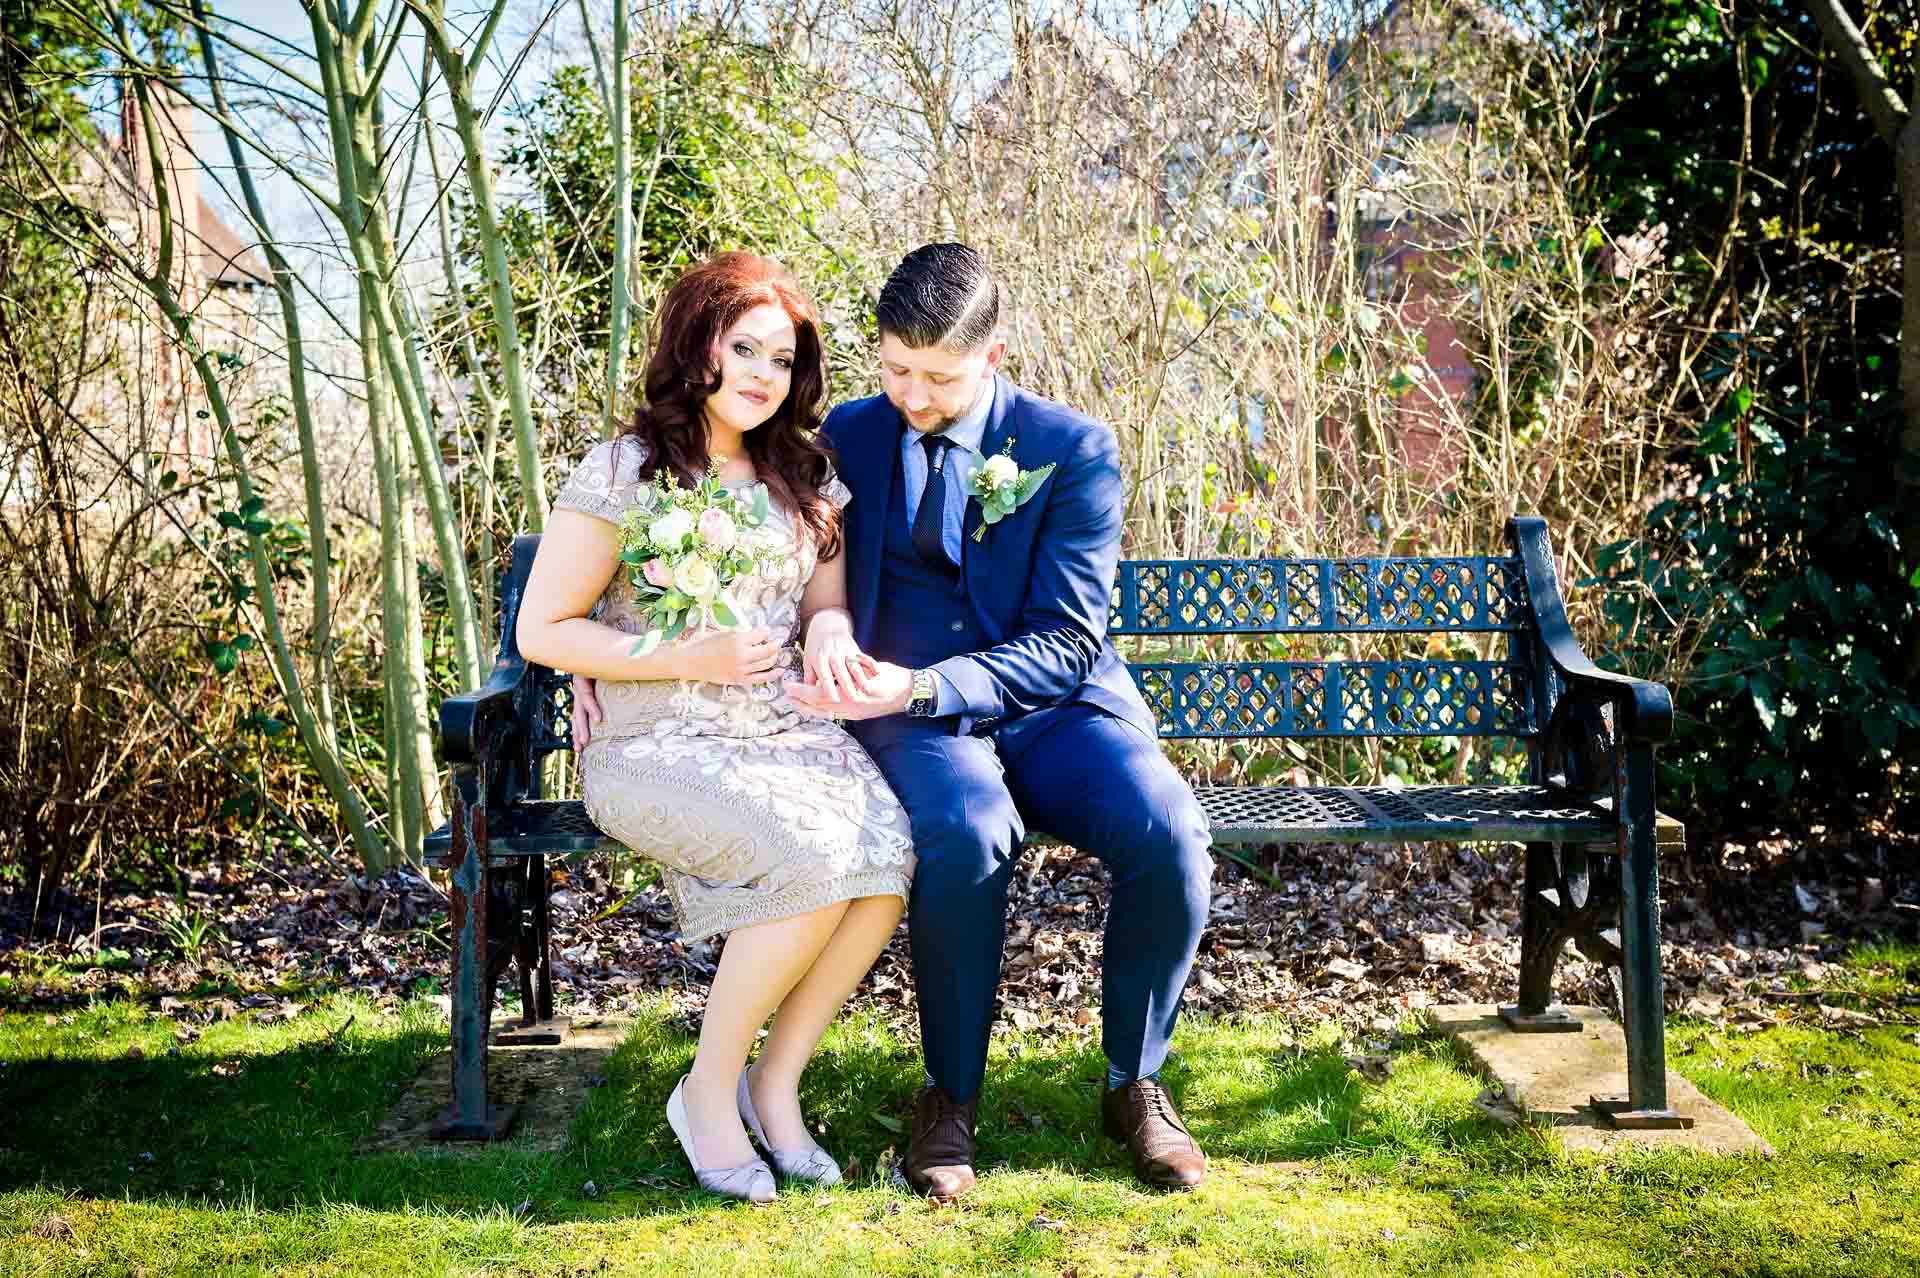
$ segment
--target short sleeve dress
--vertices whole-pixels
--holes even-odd
[[[834,903],[874,895],[908,896],[914,861],[907,814],[868,755],[840,724],[800,715],[787,696],[784,679],[754,686],[679,680],[603,681],[597,686],[606,717],[579,758],[584,805],[602,831],[663,866],[684,941],[697,940],[744,926],[800,915]],[[774,552],[730,588],[744,626],[769,628],[782,641],[781,668],[799,677],[798,616],[802,592],[817,564],[817,545],[796,516],[773,503],[768,521],[745,535]],[[645,446],[625,437],[597,445],[577,467],[553,505],[618,524],[627,511],[655,504],[658,491],[639,477]],[[646,629],[624,566],[609,583],[594,614],[601,623],[638,635]],[[824,491],[842,507],[851,495],[835,476]]]

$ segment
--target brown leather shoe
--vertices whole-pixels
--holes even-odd
[[[1195,1188],[1205,1178],[1206,1158],[1178,1115],[1168,1091],[1157,1079],[1142,1079],[1103,1092],[1101,1104],[1106,1134],[1129,1147],[1137,1177],[1151,1187],[1182,1190]]]
[[[914,1117],[908,1147],[901,1166],[903,1174],[914,1190],[938,1202],[950,1202],[971,1190],[975,1184],[974,1158],[977,1097],[961,1105],[942,1088],[928,1085],[916,1092]]]

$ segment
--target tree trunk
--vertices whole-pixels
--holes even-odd
[[[1920,560],[1920,79],[1916,80],[1914,106],[1902,131],[1896,154],[1897,183],[1902,206],[1903,246],[1903,306],[1900,380],[1903,410],[1896,504],[1903,518],[1902,545],[1910,559]],[[1912,664],[1920,668],[1920,645],[1912,645]]]

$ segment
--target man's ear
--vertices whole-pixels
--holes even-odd
[[[1006,342],[1001,339],[996,339],[989,346],[986,353],[986,365],[989,372],[998,372],[1003,362],[1006,350]]]

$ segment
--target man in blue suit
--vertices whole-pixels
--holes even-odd
[[[810,684],[789,685],[801,708],[846,719],[909,811],[918,863],[908,918],[926,1070],[902,1171],[922,1194],[950,1200],[974,1186],[975,1117],[998,995],[1008,887],[1026,830],[1043,830],[1104,861],[1112,881],[1102,975],[1103,1045],[1110,1067],[1102,1101],[1104,1130],[1130,1147],[1137,1175],[1154,1187],[1191,1188],[1202,1180],[1206,1162],[1158,1078],[1210,903],[1209,825],[1194,796],[1160,751],[1153,719],[1106,634],[1120,542],[1124,495],[1114,433],[1078,412],[1028,393],[1000,375],[999,289],[981,256],[961,244],[929,244],[906,256],[887,281],[877,307],[884,395],[839,406],[824,424],[853,497],[844,514],[849,619],[855,640],[876,665],[858,695]],[[1054,468],[1023,505],[987,528],[969,483],[974,455],[1009,455],[1022,472]]]

